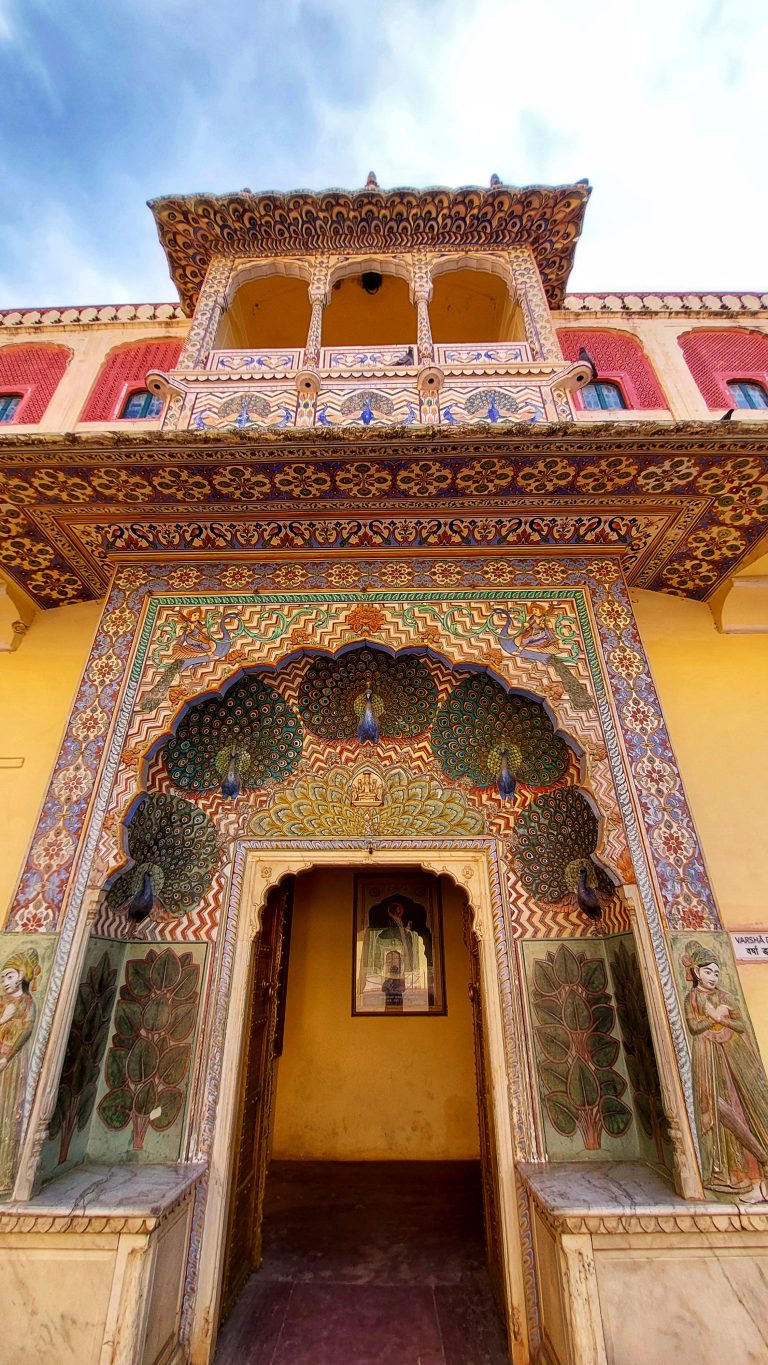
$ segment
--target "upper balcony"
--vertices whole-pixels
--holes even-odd
[[[530,259],[526,278],[505,256],[486,254],[478,259],[448,254],[414,264],[412,257],[352,258],[322,268],[312,261],[245,263],[233,276],[225,293],[212,300],[203,333],[212,344],[186,348],[174,370],[149,376],[150,389],[170,397],[166,426],[217,431],[234,428],[383,426],[527,423],[574,420],[570,393],[589,378],[588,366],[564,361],[548,321],[548,309]],[[202,298],[190,336],[199,331],[206,305]]]

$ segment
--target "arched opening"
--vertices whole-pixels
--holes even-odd
[[[106,356],[87,398],[79,420],[83,422],[110,422],[134,415],[124,411],[125,403],[136,390],[147,393],[146,385],[148,372],[156,370],[165,371],[175,368],[183,344],[179,338],[169,337],[143,340],[113,348]],[[151,417],[157,413],[147,412],[142,416]],[[159,407],[158,412],[164,403],[161,398]]]
[[[506,280],[497,274],[478,268],[463,268],[438,274],[434,280],[432,297],[429,308],[432,337],[435,344],[526,341],[523,317],[520,308],[510,295]]]
[[[0,422],[37,423],[42,419],[55,392],[67,369],[72,353],[68,347],[38,343],[24,344],[14,343],[0,347]]]
[[[311,314],[311,308],[306,280],[282,273],[272,273],[246,280],[238,287],[221,318],[217,332],[215,349],[303,348],[306,344]]]
[[[322,343],[324,347],[334,347],[399,345],[414,346],[417,338],[417,317],[406,280],[398,275],[383,272],[376,261],[369,266],[335,279],[323,314]]]
[[[249,973],[221,1301],[225,1320],[215,1360],[226,1365],[256,1345],[268,1319],[279,1334],[286,1361],[315,1358],[318,1342],[337,1341],[344,1359],[378,1358],[385,1347],[402,1359],[441,1358],[441,1341],[461,1338],[469,1359],[508,1360],[500,1306],[503,1290],[496,1168],[477,941],[467,897],[455,882],[413,865],[357,866],[322,865],[285,880],[269,894],[251,954]],[[398,990],[386,989],[397,957]]]

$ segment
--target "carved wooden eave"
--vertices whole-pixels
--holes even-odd
[[[477,556],[479,560],[508,555],[619,554],[630,584],[706,601],[753,554],[768,529],[768,424],[605,422],[596,427],[576,424],[523,426],[502,431],[490,424],[437,432],[434,428],[259,431],[71,434],[0,438],[0,554],[3,569],[42,607],[103,596],[115,559],[298,559]]]
[[[255,194],[248,190],[220,196],[204,194],[164,196],[148,202],[185,312],[191,316],[210,261],[216,255],[258,257],[326,252],[387,254],[429,249],[472,251],[528,246],[533,250],[551,308],[561,308],[590,190],[586,181],[564,186],[436,188],[383,190],[373,185],[357,191],[337,190]]]

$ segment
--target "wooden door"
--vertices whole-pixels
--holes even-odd
[[[505,1318],[505,1304],[503,1256],[498,1210],[498,1186],[497,1157],[489,1081],[489,1070],[481,993],[479,949],[478,941],[472,927],[471,910],[467,907],[464,920],[464,937],[469,951],[470,967],[469,993],[472,1008],[480,1145],[482,1190],[487,1259],[491,1284],[500,1309]]]
[[[247,1278],[262,1262],[262,1208],[271,1133],[271,1113],[275,1063],[275,1038],[284,1010],[288,940],[293,891],[292,879],[286,886],[272,890],[263,913],[260,933],[251,948],[247,1013],[243,1041],[238,1109],[231,1152],[231,1182],[222,1295],[222,1320],[229,1314]]]

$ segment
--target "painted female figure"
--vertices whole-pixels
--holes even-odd
[[[28,1043],[33,1031],[36,1014],[36,1007],[31,993],[35,988],[41,970],[37,952],[33,947],[23,949],[8,958],[0,972],[0,1192],[8,1192],[12,1187],[21,1126],[23,1098],[27,1072]]]
[[[741,1197],[756,1189],[765,1195],[765,1180],[768,1163],[768,1082],[749,1038],[738,1001],[719,987],[720,966],[711,949],[695,941],[688,942],[683,961],[691,988],[685,1000],[686,1023],[692,1038],[692,1062],[695,1104],[701,1149],[703,1183],[706,1189]]]

